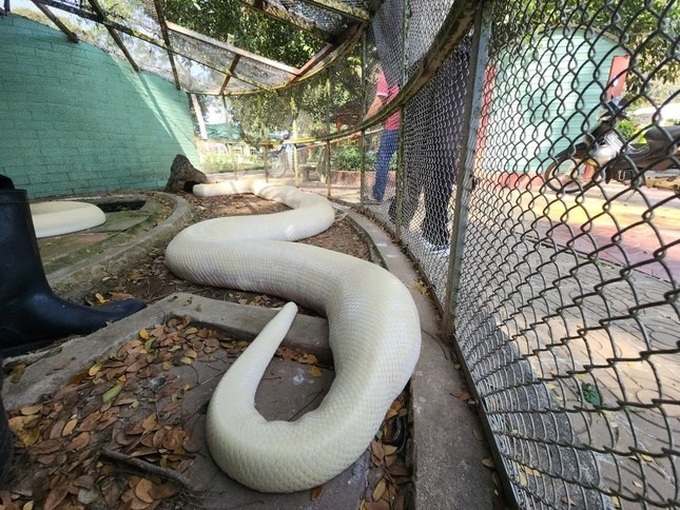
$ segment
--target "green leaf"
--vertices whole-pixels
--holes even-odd
[[[595,385],[588,383],[582,383],[581,388],[582,393],[585,400],[593,405],[598,407],[602,405],[602,399],[598,389]]]
[[[108,390],[103,394],[103,402],[105,403],[111,400],[116,397],[120,393],[122,389],[122,385],[121,384],[117,384]]]

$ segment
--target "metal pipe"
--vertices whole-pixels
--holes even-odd
[[[464,107],[462,132],[469,135],[463,139],[457,164],[456,191],[454,206],[450,256],[442,328],[443,338],[449,338],[454,332],[455,315],[458,305],[464,251],[465,235],[467,228],[469,196],[474,186],[474,177],[473,173],[476,163],[475,151],[477,144],[478,125],[482,108],[485,70],[488,59],[488,47],[491,30],[489,2],[484,2],[476,17],[470,55],[470,65],[467,85],[466,102]]]

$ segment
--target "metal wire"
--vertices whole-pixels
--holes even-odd
[[[652,165],[633,155],[601,163],[591,161],[591,177],[573,170],[558,182],[546,172],[569,146],[572,162],[580,157],[573,145],[588,141],[588,134],[600,121],[598,114],[609,98],[609,92],[624,75],[609,75],[615,57],[631,57],[624,89],[637,106],[652,105],[656,111],[677,96],[677,80],[670,92],[659,92],[669,71],[677,68],[677,26],[667,17],[678,10],[674,2],[660,2],[629,10],[621,3],[554,4],[539,1],[532,10],[522,2],[492,3],[493,33],[487,70],[488,90],[481,112],[483,130],[471,169],[476,185],[470,196],[455,327],[456,339],[480,398],[514,496],[526,508],[678,508],[678,383],[679,353],[678,264],[674,256],[679,234],[666,218],[676,217],[680,201],[678,192],[654,190],[644,185],[642,177],[652,177]],[[669,139],[656,161],[677,165],[677,135]],[[633,128],[640,135],[660,123],[658,116]],[[649,24],[658,27],[644,35],[630,31]],[[623,134],[623,122],[614,131],[628,146],[632,140]],[[657,60],[654,66],[634,56]],[[643,50],[656,47],[655,57]]]
[[[272,137],[294,132],[298,142],[293,162],[300,185],[361,205],[396,234],[417,263],[453,328],[452,348],[457,351],[473,387],[509,495],[520,508],[610,508],[643,509],[680,507],[680,301],[680,157],[680,136],[668,112],[680,97],[680,3],[675,0],[485,1],[483,22],[453,41],[443,40],[460,2],[449,0],[384,0],[366,32],[365,62],[358,48],[337,66],[279,93],[227,99],[225,116],[257,150],[243,151],[243,166],[258,158]],[[390,87],[409,91],[400,107],[401,121],[385,167],[380,165],[381,151],[387,142],[382,121],[366,133],[352,133],[375,96],[381,69]],[[208,66],[225,69],[234,56],[222,48],[200,45],[173,35],[173,42],[207,66],[178,58],[182,68],[195,69],[179,76],[186,89],[219,90],[225,77]],[[303,3],[281,0],[274,3],[339,34],[345,27],[333,13],[322,15]],[[272,85],[284,79],[255,61],[242,60],[235,71]],[[485,55],[470,54],[483,35],[489,34]],[[247,91],[250,85],[232,80],[228,86]],[[376,182],[384,178],[384,193],[376,197]],[[624,119],[621,106],[639,115]],[[340,130],[352,136],[328,139]],[[367,3],[355,1],[346,5],[364,8]],[[610,102],[622,94],[626,104]]]

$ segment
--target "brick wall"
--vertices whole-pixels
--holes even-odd
[[[193,123],[186,94],[177,90],[172,83],[148,73],[136,73],[126,61],[119,61],[98,48],[83,42],[73,44],[59,31],[19,16],[0,16],[0,173],[10,176],[18,187],[27,189],[31,198],[46,196],[123,189],[151,189],[163,187],[168,177],[171,164],[176,154],[185,154],[195,164],[199,163],[193,138]]]

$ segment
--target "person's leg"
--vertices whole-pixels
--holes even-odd
[[[433,171],[424,181],[423,185],[424,193],[425,217],[422,223],[422,230],[424,239],[431,243],[437,248],[444,248],[449,246],[450,236],[448,225],[449,214],[448,213],[449,203],[453,187],[454,166],[448,164],[447,158],[442,158],[445,159],[434,166]]]
[[[423,238],[437,247],[448,247],[450,242],[449,221],[449,205],[463,137],[462,127],[467,77],[467,58],[464,53],[458,52],[449,57],[432,80],[432,92],[429,116],[433,151],[424,184],[425,217],[422,224]]]
[[[383,199],[388,179],[389,165],[392,157],[396,151],[398,146],[399,134],[398,130],[384,130],[381,136],[380,145],[377,157],[377,161],[375,181],[372,192],[373,198],[379,201]]]

